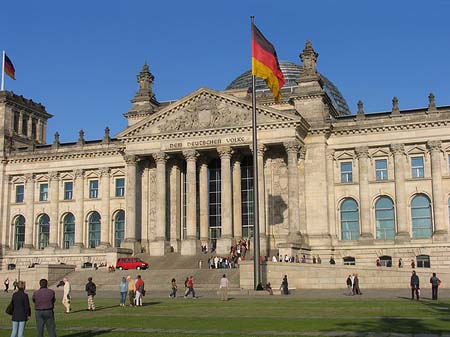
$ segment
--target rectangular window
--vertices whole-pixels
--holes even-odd
[[[378,159],[380,160],[375,160],[376,180],[379,181],[383,181],[388,179],[388,175],[387,160],[385,159]]]
[[[23,203],[24,201],[24,185],[16,185],[15,192],[15,202],[18,203]]]
[[[28,116],[24,115],[22,119],[22,135],[27,136],[28,134]]]
[[[90,180],[89,183],[89,198],[94,199],[98,198],[98,180]]]
[[[72,200],[73,196],[73,182],[69,181],[65,181],[67,182],[64,182],[64,200]]]
[[[118,197],[124,197],[125,195],[125,179],[123,178],[117,178],[115,181],[115,196]]]
[[[340,163],[341,167],[341,183],[351,183],[352,181],[352,162],[342,162]]]
[[[14,113],[14,118],[13,125],[15,133],[19,133],[19,124],[20,114],[17,112]]]
[[[39,185],[39,201],[48,201],[48,183],[43,183]]]
[[[421,156],[417,157],[412,157],[411,160],[412,177],[415,178],[423,178],[424,176],[424,158]]]

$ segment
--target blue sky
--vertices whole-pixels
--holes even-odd
[[[155,78],[154,91],[159,101],[178,99],[201,87],[223,90],[236,76],[251,68],[250,15],[254,15],[256,24],[265,35],[276,47],[279,59],[300,63],[299,56],[307,39],[311,40],[314,48],[319,53],[318,70],[337,85],[354,114],[359,98],[365,103],[365,112],[390,111],[392,97],[398,95],[400,110],[427,106],[427,97],[430,92],[435,93],[437,105],[450,105],[450,0],[420,1],[293,0],[289,1],[246,0],[210,1],[134,1],[85,1],[27,1],[6,1],[1,7],[0,18],[1,28],[0,49],[5,49],[16,69],[16,82],[6,78],[6,89],[42,103],[54,117],[49,121],[47,139],[50,143],[56,130],[61,134],[61,141],[75,141],[81,128],[85,131],[86,139],[101,139],[105,127],[110,126],[113,136],[126,126],[126,121],[122,114],[128,111],[137,88],[136,75],[146,60]]]

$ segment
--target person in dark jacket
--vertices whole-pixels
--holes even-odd
[[[25,293],[25,282],[21,281],[17,282],[18,291],[14,293],[11,300],[13,309],[12,318],[12,330],[11,337],[23,337],[25,328],[26,322],[31,315],[31,309],[28,294]]]
[[[287,276],[288,275],[284,275],[284,277],[281,284],[281,288],[284,295],[289,295],[288,281]]]
[[[358,273],[356,273],[354,274],[353,285],[353,294],[356,295],[362,295],[362,293],[359,286],[359,282]]]
[[[36,321],[37,337],[44,337],[44,326],[47,326],[48,337],[56,337],[56,330],[54,316],[54,304],[56,299],[54,290],[48,289],[48,283],[47,279],[41,279],[39,282],[41,288],[33,293],[32,299],[35,304],[35,313]]]
[[[86,284],[85,289],[87,293],[88,299],[88,310],[91,311],[95,311],[95,306],[94,297],[96,294],[96,286],[94,282],[92,281],[92,277],[89,277],[88,279],[88,283]]]
[[[432,300],[437,300],[438,298],[438,288],[441,282],[437,276],[436,277],[436,273],[433,273],[431,279],[430,277],[430,281],[432,288]]]
[[[410,281],[411,293],[412,298],[414,301],[414,294],[416,295],[416,299],[419,300],[420,295],[419,290],[420,292],[419,278],[415,271],[413,271],[412,274]]]

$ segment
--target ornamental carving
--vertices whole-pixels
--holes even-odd
[[[427,143],[427,147],[430,152],[441,152],[442,148],[442,144],[441,141],[437,140],[435,141],[428,141]]]
[[[199,153],[195,150],[186,150],[182,152],[184,157],[186,161],[196,161],[199,156]]]
[[[363,146],[361,147],[357,147],[355,150],[356,155],[358,159],[365,158],[366,160],[369,156],[369,148],[367,146]]]
[[[335,159],[335,150],[333,149],[328,149],[326,153],[327,159],[330,160],[334,161]]]
[[[298,153],[300,146],[299,142],[295,140],[291,140],[291,141],[284,142],[283,144],[287,153],[290,154],[294,154]]]
[[[136,165],[139,159],[138,156],[134,155],[127,154],[129,155],[123,155],[124,160],[127,165]]]
[[[25,174],[24,176],[25,178],[25,182],[28,183],[33,183],[34,181],[34,174],[30,173],[29,174]]]
[[[59,178],[59,173],[57,171],[53,171],[49,173],[49,180],[52,181],[57,181]]]
[[[404,144],[391,144],[390,146],[391,152],[395,155],[400,155],[405,153],[405,151]]]
[[[83,173],[84,173],[82,169],[78,169],[73,171],[74,177],[75,179],[79,178],[83,178]]]
[[[228,146],[222,146],[217,148],[217,152],[218,152],[221,159],[226,158],[230,159],[233,152],[233,150]]]
[[[306,156],[306,147],[304,146],[302,146],[299,151],[298,161],[299,160],[305,160]],[[334,155],[334,149],[333,151],[333,157]]]
[[[168,159],[168,155],[164,152],[157,152],[152,154],[153,157],[156,162],[162,164],[166,163]]]
[[[99,169],[100,176],[105,177],[109,177],[111,169],[108,167],[104,167]]]

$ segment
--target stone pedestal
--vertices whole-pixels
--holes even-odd
[[[151,256],[164,256],[165,254],[166,253],[170,251],[170,246],[168,241],[162,240],[159,240],[155,241],[151,241],[149,247],[149,252]]]
[[[181,250],[181,240],[177,239],[174,239],[170,240],[170,246],[169,248],[171,252],[173,248],[173,252],[175,252],[179,253]]]
[[[185,239],[187,240],[183,240],[181,246],[181,255],[196,255],[197,253],[198,248],[198,244],[196,239]]]
[[[228,256],[230,252],[231,247],[233,243],[231,237],[224,237],[226,238],[221,237],[221,238],[217,240],[217,242],[216,251],[218,255]]]
[[[126,240],[121,242],[121,248],[124,248],[129,249],[133,251],[133,254],[136,254],[141,252],[141,246],[140,242],[136,241],[128,241]]]
[[[449,238],[447,231],[442,231],[436,230],[433,235],[433,242],[448,242]]]

